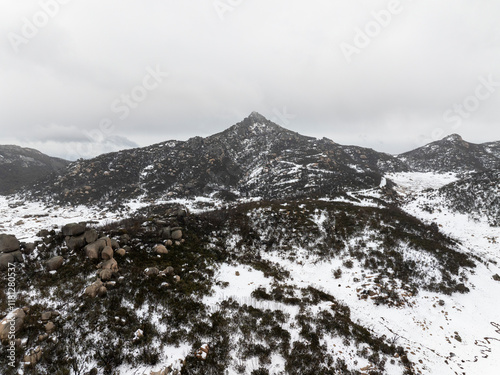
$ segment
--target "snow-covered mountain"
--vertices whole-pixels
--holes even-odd
[[[398,155],[399,159],[408,165],[409,170],[417,172],[453,172],[458,173],[480,171],[496,168],[500,165],[500,142],[496,142],[480,144],[475,144],[464,141],[459,135],[454,134],[437,141],[433,142],[417,149]]]
[[[2,285],[0,291],[0,374],[139,375],[241,374],[260,375],[348,374],[357,375],[469,374],[496,375],[500,350],[500,321],[498,317],[500,285],[500,251],[498,142],[474,146],[455,135],[397,157],[360,147],[340,145],[330,140],[307,137],[280,127],[255,112],[241,122],[211,137],[166,142],[71,163],[65,170],[16,195],[0,197],[0,276],[6,283],[13,277],[16,296]],[[16,352],[10,357],[8,334],[13,317]]]
[[[167,141],[152,146],[102,155],[96,158],[72,163],[66,172],[56,179],[51,178],[32,189],[37,197],[51,197],[58,201],[76,203],[116,202],[141,197],[148,199],[180,197],[209,196],[213,194],[230,199],[240,197],[262,197],[266,199],[330,195],[345,191],[374,187],[380,184],[383,172],[406,170],[406,166],[393,156],[364,148],[352,146],[341,146],[326,138],[318,139],[301,135],[283,128],[254,112],[241,122],[218,134],[204,138],[197,137],[184,141]]]
[[[64,168],[70,163],[62,159],[47,156],[36,150],[12,145],[0,145],[0,194],[9,194],[17,191],[21,188]]]

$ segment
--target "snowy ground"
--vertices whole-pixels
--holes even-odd
[[[492,280],[492,275],[500,273],[500,227],[490,227],[486,221],[476,221],[467,215],[449,211],[437,195],[421,193],[424,189],[441,187],[456,180],[455,176],[451,174],[440,175],[429,173],[408,173],[386,176],[399,185],[398,191],[407,198],[407,202],[402,209],[428,223],[433,222],[437,223],[441,231],[461,242],[463,251],[479,256],[483,262],[478,264],[474,274],[469,277],[474,287],[469,294],[448,297],[429,294],[423,294],[418,297],[417,302],[410,314],[413,320],[422,322],[427,329],[412,339],[428,349],[423,361],[429,361],[427,373],[451,374],[455,371],[459,373],[488,375],[498,373],[497,359],[500,355],[500,301],[498,297],[500,290],[500,282]],[[433,308],[437,297],[445,301],[445,306]],[[432,213],[421,209],[424,204],[434,208]],[[455,331],[459,333],[462,342],[453,339]],[[450,364],[449,368],[441,367],[445,359]],[[402,324],[401,327],[406,335],[409,326]],[[386,318],[392,315],[388,311]],[[450,352],[456,355],[450,357]]]
[[[41,238],[35,235],[42,229],[59,229],[65,224],[77,222],[90,222],[96,225],[101,225],[122,219],[142,208],[152,204],[140,199],[136,199],[125,203],[126,210],[121,212],[111,212],[104,208],[82,206],[48,206],[44,203],[27,201],[17,196],[0,196],[0,233],[13,234],[22,242],[32,242]],[[222,207],[222,201],[205,197],[196,197],[190,200],[186,199],[163,200],[155,203],[160,204],[174,204],[186,207],[190,212],[195,213],[210,209],[216,209]]]
[[[424,173],[416,172],[403,172],[399,173],[386,174],[385,177],[391,180],[398,185],[398,190],[401,192],[405,192],[412,193],[422,191],[428,189],[436,189],[458,180],[457,174],[451,173],[441,174],[429,172]]]
[[[416,364],[417,374],[476,374],[489,375],[498,374],[498,360],[500,353],[500,282],[492,280],[492,275],[500,273],[500,228],[491,227],[485,222],[472,220],[469,216],[449,211],[436,195],[425,193],[426,189],[438,188],[457,179],[453,174],[440,175],[429,173],[399,173],[385,176],[399,185],[396,189],[406,201],[402,209],[424,221],[437,223],[441,231],[460,241],[463,251],[477,255],[482,260],[469,278],[472,285],[470,294],[446,296],[437,293],[421,292],[418,296],[408,297],[409,306],[396,308],[376,305],[370,300],[360,300],[356,291],[357,286],[367,282],[375,275],[365,274],[361,267],[354,265],[353,269],[344,269],[341,279],[335,279],[331,271],[341,267],[341,260],[330,260],[318,263],[303,256],[300,266],[296,261],[289,261],[272,252],[263,254],[264,258],[278,263],[291,273],[290,283],[300,288],[310,285],[330,293],[350,307],[353,319],[370,328],[376,333],[396,340],[397,344],[408,348],[410,355],[409,359]],[[14,197],[0,197],[0,232],[14,234],[22,241],[28,242],[37,239],[36,234],[40,229],[59,227],[69,222],[90,221],[101,224],[119,219],[122,215],[94,208],[79,207],[46,207],[41,203],[22,202]],[[222,265],[217,279],[230,283],[227,288],[217,289],[214,295],[204,299],[206,303],[214,306],[219,302],[229,298],[261,308],[280,309],[295,317],[295,308],[277,303],[263,303],[251,298],[251,292],[260,286],[269,287],[270,280],[264,277],[262,273],[243,266]],[[192,201],[177,201],[174,203],[185,204],[198,211],[199,203],[209,203],[215,209],[221,202],[204,202],[202,198]],[[387,365],[387,374],[402,374],[402,367]],[[124,369],[125,374],[146,374],[150,369]],[[179,348],[178,352],[170,354],[173,361],[185,356],[186,348]],[[141,201],[129,202],[130,213],[144,206]],[[270,370],[282,368],[283,362],[281,358],[274,358]],[[360,369],[367,364],[358,359],[358,363],[350,362],[349,367]],[[346,347],[342,351],[354,359],[355,349]],[[422,209],[424,203],[435,208],[432,214]],[[337,348],[344,345],[332,338],[329,344]],[[248,363],[247,368],[257,368],[252,363]]]

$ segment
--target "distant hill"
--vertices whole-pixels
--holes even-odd
[[[494,142],[481,144],[477,144],[466,142],[458,134],[454,134],[440,140],[408,152],[402,154],[397,157],[402,161],[407,164],[410,170],[420,172],[472,172],[483,171],[500,166],[500,142]]]
[[[0,194],[4,195],[14,193],[24,186],[29,185],[40,179],[65,168],[69,163],[68,161],[61,159],[48,156],[36,150],[12,145],[0,145]]]

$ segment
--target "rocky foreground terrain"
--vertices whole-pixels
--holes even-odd
[[[71,163],[67,168],[14,195],[0,197],[0,359],[0,374],[119,374],[123,375],[208,374],[496,374],[500,340],[497,296],[500,292],[500,237],[496,142],[476,146],[454,136],[398,157],[290,132],[254,113],[240,123],[214,136],[183,141],[172,141]]]

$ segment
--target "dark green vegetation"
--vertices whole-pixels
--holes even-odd
[[[399,298],[393,291],[395,284],[414,295],[421,288],[447,294],[455,292],[467,292],[466,278],[462,270],[475,267],[469,256],[456,250],[455,242],[441,233],[435,225],[426,225],[395,207],[362,207],[349,204],[310,200],[293,202],[253,203],[239,206],[231,210],[210,212],[205,214],[207,218],[216,228],[213,233],[213,239],[236,234],[238,239],[235,249],[238,261],[253,265],[257,270],[267,266],[266,273],[273,273],[259,255],[263,252],[276,251],[284,258],[293,262],[297,260],[297,249],[307,249],[307,257],[314,261],[319,261],[331,258],[345,259],[346,269],[351,268],[354,260],[365,269],[378,273],[377,282],[386,293],[386,298],[379,298],[379,303],[390,303],[398,302]],[[312,218],[318,219],[322,214],[324,219],[323,224],[319,226]],[[275,271],[277,279],[285,273],[278,267]],[[428,276],[429,271],[433,271],[433,276]],[[337,277],[342,274],[337,270]]]
[[[438,191],[443,195],[447,204],[453,209],[461,213],[470,215],[476,219],[486,218],[491,226],[500,226],[500,163],[497,168],[493,170],[471,174],[468,178],[463,179],[445,186]]]
[[[55,232],[50,233],[20,268],[17,289],[25,291],[17,301],[18,306],[29,305],[30,310],[19,338],[26,340],[26,348],[41,347],[44,355],[34,369],[27,369],[25,374],[96,374],[94,368],[111,375],[121,366],[135,367],[160,364],[166,360],[163,348],[181,346],[188,348],[182,374],[222,374],[230,367],[242,374],[268,374],[268,367],[277,355],[284,364],[283,374],[361,374],[357,369],[348,367],[346,355],[328,344],[333,341],[340,343],[355,357],[367,359],[371,365],[370,374],[385,374],[387,361],[397,362],[409,375],[414,373],[404,350],[389,338],[379,335],[351,319],[351,310],[330,293],[313,287],[297,287],[290,276],[294,264],[342,259],[343,267],[331,271],[332,282],[341,279],[356,266],[378,274],[379,297],[366,301],[367,306],[382,303],[390,305],[401,303],[401,291],[416,293],[422,288],[447,293],[467,291],[464,269],[475,265],[465,254],[456,251],[454,242],[440,233],[435,226],[428,226],[395,208],[360,207],[345,203],[305,200],[301,201],[251,203],[196,215],[172,216],[169,207],[157,206],[143,211],[142,216],[97,228],[101,234],[117,239],[128,251],[124,258],[115,255],[120,269],[105,297],[93,299],[81,294],[96,278],[96,262],[89,261],[82,251],[69,251],[64,245],[64,238]],[[226,287],[227,283],[217,280],[217,268],[224,263],[248,266],[263,273],[270,281],[271,288],[255,288],[252,295],[257,305],[230,296],[213,305],[205,304],[203,298]],[[158,255],[152,250],[155,245],[162,242],[161,231],[166,225],[183,227],[185,242],[172,246],[168,254]],[[62,314],[55,320],[56,330],[49,339],[38,343],[38,336],[46,333],[40,318],[42,311],[55,309]],[[63,255],[67,262],[53,275],[43,270],[43,263],[54,255]],[[170,276],[145,276],[144,269],[154,266],[163,271],[169,265],[180,278],[178,283]],[[6,365],[4,345],[0,353],[0,373],[8,375],[17,373]],[[197,359],[195,353],[205,343],[210,349],[206,360]],[[0,311],[7,310],[5,291],[0,290]],[[422,256],[421,261],[405,255],[404,247]],[[427,266],[435,269],[438,280],[426,276]],[[283,263],[268,259],[269,254],[280,255]],[[143,330],[143,338],[133,340],[137,329]],[[248,368],[248,360],[256,365]]]

